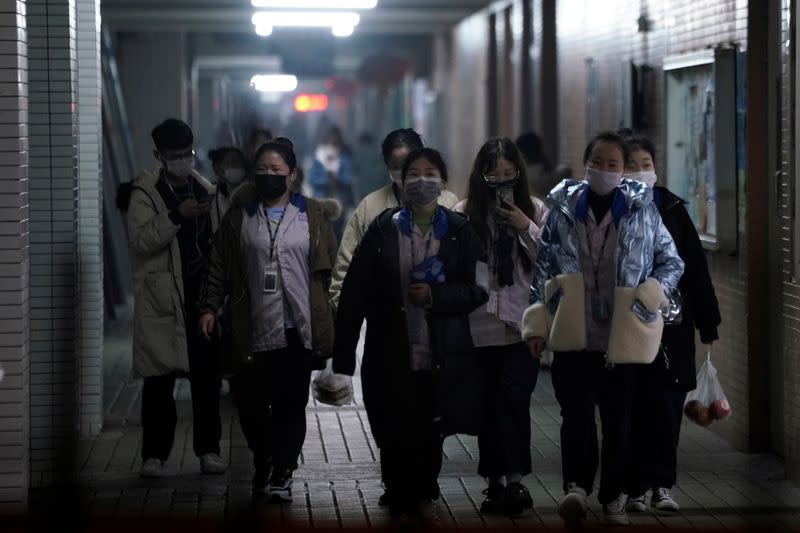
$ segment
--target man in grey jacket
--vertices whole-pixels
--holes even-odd
[[[141,476],[146,477],[160,476],[172,449],[177,418],[173,391],[177,372],[190,372],[193,414],[193,444],[204,474],[219,474],[225,472],[225,465],[220,456],[219,375],[218,361],[212,345],[201,337],[197,329],[198,317],[196,306],[202,281],[206,273],[208,254],[213,233],[210,212],[216,188],[194,171],[193,134],[189,126],[180,120],[168,119],[152,131],[155,148],[154,153],[162,168],[144,174],[133,183],[127,215],[135,300],[133,361],[135,376],[144,378],[142,401],[143,446]]]

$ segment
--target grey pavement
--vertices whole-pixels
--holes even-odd
[[[254,499],[251,494],[251,458],[228,394],[222,399],[222,456],[229,465],[228,473],[220,476],[200,476],[198,462],[192,451],[191,414],[188,381],[179,379],[175,391],[179,416],[175,442],[165,479],[149,480],[139,479],[141,436],[139,421],[141,383],[130,379],[130,332],[123,323],[109,324],[106,341],[106,425],[100,437],[81,441],[78,452],[79,484],[74,512],[96,523],[123,524],[136,519],[172,519],[191,522],[197,526],[215,524],[238,530],[250,527],[376,527],[394,525],[387,511],[377,505],[381,489],[377,450],[361,400],[359,378],[355,378],[355,404],[339,408],[318,404],[310,397],[307,413],[307,435],[294,485],[294,503],[282,506]],[[673,492],[682,509],[678,514],[662,515],[651,512],[630,516],[634,524],[642,529],[800,529],[800,487],[785,480],[781,459],[769,454],[747,454],[736,451],[714,433],[685,421],[680,446],[678,483]],[[560,417],[548,371],[542,371],[530,407],[534,472],[523,480],[534,498],[534,509],[514,518],[481,515],[478,511],[485,483],[476,473],[478,450],[476,437],[454,436],[445,440],[445,459],[440,479],[442,527],[564,529],[556,510],[561,493],[559,433]],[[601,509],[593,494],[587,527],[600,526]]]

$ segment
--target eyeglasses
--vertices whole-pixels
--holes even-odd
[[[483,174],[483,177],[486,182],[490,184],[494,184],[501,183],[513,180],[519,176],[519,172],[517,171],[511,173],[507,173],[502,175],[492,174]]]

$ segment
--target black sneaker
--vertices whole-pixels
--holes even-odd
[[[277,471],[273,472],[272,476],[269,482],[268,489],[268,494],[273,501],[292,503],[292,487],[293,485],[292,470],[286,470],[281,472]]]
[[[502,513],[505,488],[501,483],[495,482],[481,492],[486,496],[480,507],[480,513],[487,514]]]
[[[378,505],[382,507],[386,507],[390,506],[392,501],[390,492],[387,488],[381,496],[380,496],[378,501]]]
[[[518,482],[512,482],[505,488],[505,492],[503,496],[503,501],[505,513],[509,515],[521,514],[524,510],[533,508],[533,501],[526,486]]]

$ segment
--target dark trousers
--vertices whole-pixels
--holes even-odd
[[[510,345],[479,348],[478,353],[482,363],[485,380],[486,407],[483,428],[478,438],[480,457],[478,472],[482,477],[496,478],[509,473],[518,473],[524,476],[532,472],[530,448],[531,433],[530,412],[530,399],[535,387],[539,371],[539,361],[531,356],[529,349],[524,342]]]
[[[252,354],[253,363],[250,368],[235,375],[230,383],[238,411],[242,430],[253,456],[256,470],[266,470],[271,463],[276,471],[295,470],[306,435],[306,420],[305,411],[308,400],[311,370],[311,351],[304,347],[296,329],[286,330],[287,348]]]
[[[199,318],[193,313],[187,313],[187,345],[190,371],[189,375],[193,418],[193,450],[198,457],[210,453],[219,454],[221,433],[220,404],[220,370],[217,349],[218,345],[203,339],[195,329]],[[145,378],[142,394],[142,420],[143,436],[142,459],[155,458],[166,461],[171,453],[177,420],[176,407],[173,395],[176,373]]]
[[[561,432],[562,470],[565,493],[569,483],[575,483],[589,494],[592,492],[598,461],[598,444],[595,417],[595,405],[599,404],[602,429],[602,466],[598,499],[602,505],[613,501],[624,491],[630,446],[630,425],[632,392],[631,388],[636,365],[615,365],[609,368],[605,366],[604,355],[599,352],[556,352],[551,369],[554,391],[560,406],[562,418]]]
[[[380,450],[381,475],[387,490],[391,492],[393,505],[400,507],[413,505],[425,499],[439,498],[439,489],[437,481],[442,465],[442,453],[443,439],[434,425],[434,385],[431,371],[412,372],[410,393],[402,404],[402,414],[392,424],[393,435],[382,446]]]
[[[627,493],[633,495],[644,494],[648,488],[659,487],[671,488],[677,481],[677,452],[684,404],[687,392],[665,384],[664,371],[656,365],[664,364],[658,361],[636,369],[636,379],[631,424],[631,440],[632,450],[628,472]]]

